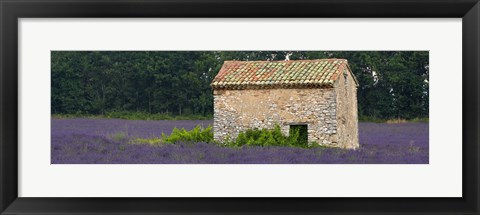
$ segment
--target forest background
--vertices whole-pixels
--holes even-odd
[[[225,60],[251,61],[256,60],[285,60],[288,54],[290,60],[333,58],[347,59],[354,74],[358,80],[358,109],[359,119],[363,121],[380,121],[398,119],[428,121],[429,105],[429,51],[51,51],[51,112],[54,117],[97,117],[135,119],[213,119],[213,96],[210,84]]]

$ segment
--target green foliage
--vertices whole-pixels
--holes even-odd
[[[213,133],[212,126],[210,126],[206,128],[204,128],[200,126],[196,126],[195,128],[189,131],[185,130],[184,128],[180,129],[174,128],[172,132],[169,136],[162,134],[162,138],[164,142],[170,143],[181,142],[179,141],[186,142],[212,142],[213,140]]]
[[[389,119],[383,119],[367,116],[359,116],[359,119],[358,120],[362,122],[368,122],[383,123],[387,121]]]
[[[120,145],[119,148],[120,151],[125,151],[126,148],[125,145]]]
[[[108,116],[112,118],[146,119],[163,119],[202,116],[210,119],[213,114],[213,94],[209,85],[221,67],[225,60],[283,60],[288,51],[102,51],[51,51],[51,114],[96,115]],[[293,51],[290,60],[329,58],[344,58],[348,60],[351,68],[359,82],[358,95],[358,117],[383,120],[392,119],[411,119],[428,117],[429,103],[429,51]]]
[[[137,120],[208,120],[213,118],[213,116],[211,115],[195,115],[191,114],[179,115],[174,115],[163,113],[159,113],[151,114],[144,112],[136,112],[122,111],[119,111],[115,112],[108,112],[104,115],[106,119],[107,118],[116,118],[120,119]]]
[[[152,138],[136,138],[133,140],[129,142],[132,144],[145,144],[156,145],[160,144],[164,142],[162,139],[163,138],[154,137]]]
[[[297,125],[293,125],[291,126],[290,127],[290,136],[292,136],[297,143],[298,144],[304,146],[308,145],[308,133],[307,126]]]
[[[231,147],[254,146],[280,146],[303,147],[315,147],[317,144],[310,146],[305,142],[298,141],[300,136],[300,131],[296,130],[287,136],[282,133],[279,125],[275,125],[274,129],[249,129],[243,132],[239,133],[238,137],[234,140],[228,137],[221,143],[217,142],[220,146]],[[137,138],[129,142],[132,144],[148,144],[152,145],[169,144],[174,144],[178,142],[201,142],[214,143],[212,126],[204,128],[199,125],[193,129],[188,131],[183,128],[180,129],[174,128],[170,135],[162,133],[161,137],[147,138]]]
[[[147,144],[156,145],[160,144],[167,143],[173,144],[177,142],[213,142],[213,133],[212,126],[208,126],[207,128],[203,128],[202,126],[198,125],[188,132],[185,128],[179,129],[175,127],[170,135],[165,135],[167,134],[162,133],[161,137],[147,138],[136,138],[129,143],[136,144]]]
[[[109,135],[109,138],[120,142],[126,140],[128,137],[128,133],[126,132],[119,132],[115,133],[111,135]]]
[[[429,118],[425,117],[426,118],[415,118],[408,121],[412,122],[417,122],[428,123],[429,122]]]
[[[209,120],[213,119],[213,115],[174,115],[163,113],[159,113],[151,114],[144,112],[140,112],[118,111],[113,112],[108,112],[104,114],[52,114],[52,118],[113,118],[117,119],[138,120]]]
[[[236,140],[232,141],[225,141],[223,145],[228,146],[280,146],[305,147],[309,147],[307,142],[299,141],[300,137],[300,131],[298,130],[293,131],[287,136],[282,133],[279,125],[275,125],[274,129],[259,129],[257,128],[249,129],[243,132],[240,132]]]
[[[364,122],[386,123],[403,123],[408,122],[427,123],[429,122],[429,118],[427,117],[417,118],[407,119],[409,120],[403,119],[392,118],[390,119],[384,119],[372,117],[365,116],[361,116],[360,118],[359,116],[359,121]]]

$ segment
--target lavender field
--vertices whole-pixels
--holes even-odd
[[[175,127],[179,128],[192,129],[197,125],[210,126],[213,121],[187,120],[170,121],[166,120],[158,121],[79,118],[75,119],[51,119],[51,164],[58,164],[429,164],[429,135],[428,123],[400,123],[396,124],[378,123],[359,123],[360,150],[350,150],[331,148],[305,148],[272,146],[266,147],[253,146],[233,147],[222,147],[212,143],[182,143],[157,145],[139,144],[132,144],[131,140],[135,138],[151,138],[160,136],[162,132],[169,134]]]

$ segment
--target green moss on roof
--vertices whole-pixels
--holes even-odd
[[[217,76],[213,80],[211,84],[213,89],[249,89],[280,88],[333,87],[333,84],[346,68],[350,72],[347,60],[343,59],[320,59],[316,60],[301,60],[279,61],[225,61]]]

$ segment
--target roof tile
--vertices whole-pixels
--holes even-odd
[[[213,80],[211,84],[212,88],[217,89],[248,89],[275,88],[315,87],[332,87],[334,82],[346,66],[348,69],[348,62],[344,59],[320,59],[316,60],[301,60],[279,61],[225,61],[217,76]]]

